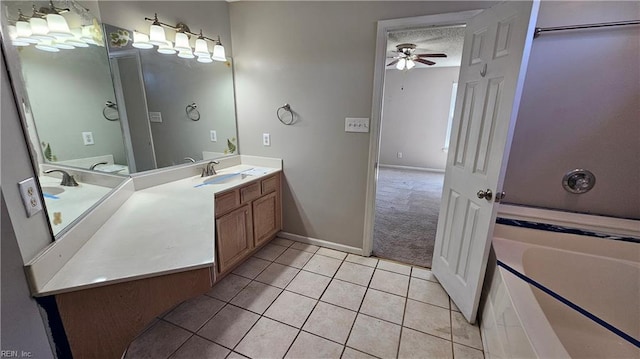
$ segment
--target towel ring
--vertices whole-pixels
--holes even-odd
[[[276,112],[276,114],[280,122],[286,125],[290,125],[293,124],[294,120],[294,115],[289,104],[284,104],[284,105],[278,108]],[[290,120],[288,121],[284,121],[286,120],[282,118],[286,116],[286,112],[288,112],[290,116]],[[284,116],[281,116],[280,111],[280,110],[284,110],[285,112]]]
[[[116,104],[111,101],[107,101],[104,108],[103,109],[102,113],[104,118],[109,121],[115,121],[119,120],[118,108]]]
[[[197,109],[197,105],[195,102],[191,104],[186,106],[185,110],[188,118],[192,120],[193,121],[199,121],[201,116],[200,113]]]

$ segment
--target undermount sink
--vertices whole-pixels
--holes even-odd
[[[248,176],[247,174],[239,173],[230,173],[228,174],[219,174],[209,177],[203,181],[203,185],[210,184],[224,184],[229,183],[236,182],[240,181]]]
[[[65,190],[63,188],[57,187],[42,187],[42,191],[44,195],[49,195],[54,196],[63,193]]]

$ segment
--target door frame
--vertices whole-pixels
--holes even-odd
[[[373,247],[373,239],[375,219],[375,211],[377,180],[381,134],[380,130],[382,117],[385,74],[386,69],[387,43],[388,33],[392,31],[406,30],[430,27],[436,27],[466,24],[471,18],[483,11],[483,9],[465,11],[422,16],[378,21],[377,30],[374,76],[370,129],[371,133],[370,137],[366,194],[363,245],[362,255],[370,257]]]

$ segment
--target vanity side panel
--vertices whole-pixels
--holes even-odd
[[[183,301],[207,292],[213,286],[210,267],[195,270],[111,285],[55,295],[55,297],[74,358],[120,358],[130,343],[145,327],[154,318]]]

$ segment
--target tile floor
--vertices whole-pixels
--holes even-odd
[[[484,358],[479,328],[468,324],[428,269],[349,254],[320,247],[277,238],[217,284],[206,294],[182,303],[157,320],[130,345],[126,358],[314,358]]]

